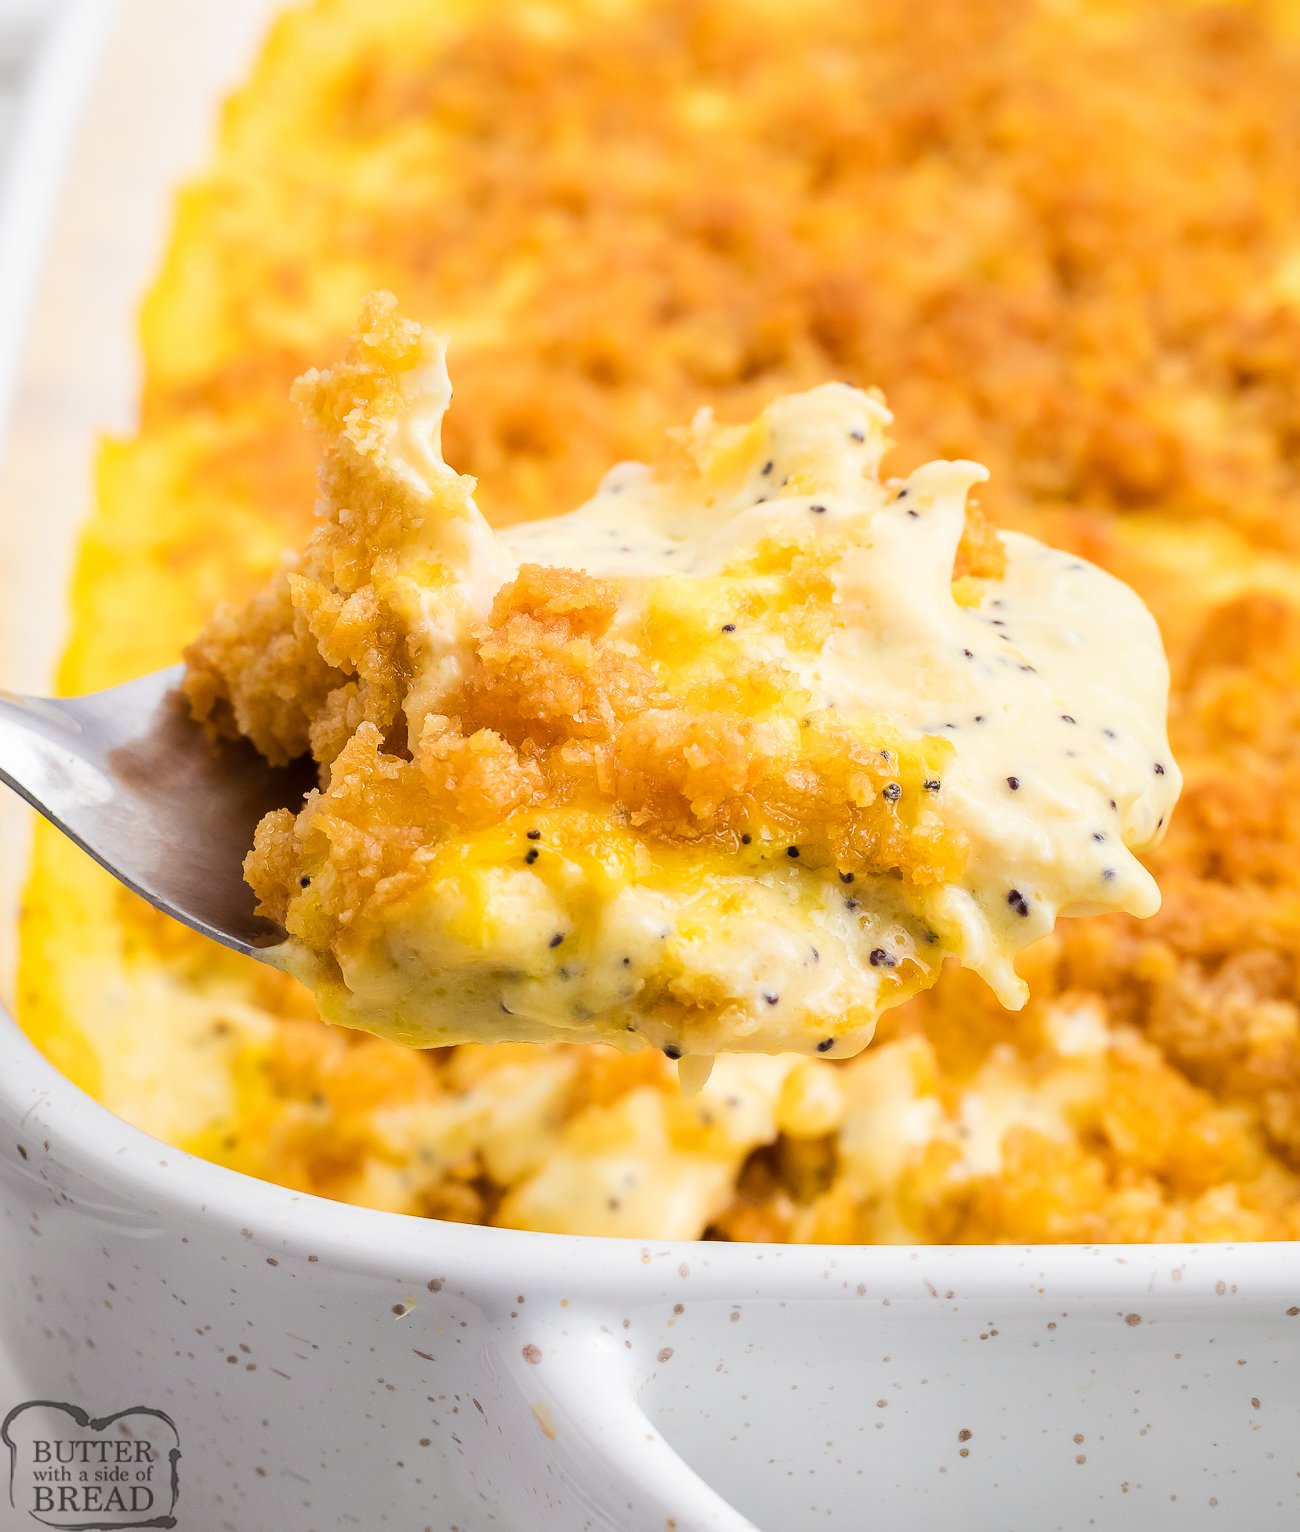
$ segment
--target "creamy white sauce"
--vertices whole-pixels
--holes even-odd
[[[889,413],[873,397],[834,383],[781,401],[769,411],[770,435],[740,489],[704,504],[683,498],[642,464],[624,464],[609,473],[594,500],[570,515],[505,530],[499,536],[518,561],[574,566],[625,586],[624,627],[636,623],[638,591],[650,576],[714,576],[773,531],[795,522],[830,529],[846,518],[866,527],[865,547],[840,562],[835,575],[842,622],[814,660],[791,652],[768,632],[735,635],[757,657],[776,660],[798,675],[822,708],[888,722],[902,738],[944,737],[957,752],[933,793],[934,807],[968,836],[973,850],[963,879],[923,897],[926,918],[1010,1006],[1023,1003],[1026,988],[1011,964],[1016,950],[1050,929],[1056,917],[1122,909],[1143,917],[1159,908],[1157,885],[1131,852],[1159,839],[1181,783],[1164,733],[1168,670],[1155,621],[1132,590],[1093,564],[1017,533],[1004,533],[1008,567],[975,607],[958,606],[950,585],[968,489],[988,477],[978,464],[937,462],[884,486],[874,479]],[[784,460],[790,446],[848,492],[784,496]],[[872,899],[865,884],[855,891],[859,907]]]

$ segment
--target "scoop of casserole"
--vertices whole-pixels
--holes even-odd
[[[1168,673],[1154,620],[1130,589],[1095,567],[1023,536],[995,532],[967,496],[987,475],[973,462],[933,462],[900,481],[880,477],[890,415],[878,395],[835,382],[775,401],[749,426],[720,426],[706,413],[670,437],[657,463],[618,465],[578,511],[494,532],[440,452],[441,421],[451,399],[443,342],[375,295],[343,363],[300,379],[296,395],[324,445],[319,522],[305,550],[243,611],[221,610],[189,653],[188,692],[197,717],[282,761],[310,751],[321,765],[320,791],[263,821],[245,871],[264,909],[290,933],[274,959],[312,986],[326,1018],[424,1047],[474,1040],[583,1040],[683,1055],[739,1051],[859,1052],[881,1012],[935,981],[946,958],[977,971],[1009,1007],[1026,998],[1013,959],[1064,914],[1155,911],[1159,891],[1134,854],[1161,836],[1180,783],[1164,734]]]

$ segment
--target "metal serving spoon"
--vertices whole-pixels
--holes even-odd
[[[0,692],[0,778],[124,884],[164,912],[236,951],[254,956],[285,939],[284,929],[255,913],[255,899],[241,874],[258,819],[274,808],[298,804],[316,780],[308,760],[283,768],[270,767],[246,742],[211,742],[191,717],[179,690],[182,668],[178,666],[96,694],[59,701]]]

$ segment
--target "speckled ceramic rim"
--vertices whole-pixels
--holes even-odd
[[[545,1234],[452,1223],[362,1208],[284,1189],[186,1154],[128,1125],[73,1085],[48,1062],[7,1012],[0,1009],[0,1119],[32,1138],[49,1139],[54,1158],[101,1181],[116,1182],[129,1201],[188,1223],[251,1231],[257,1243],[286,1254],[312,1255],[335,1269],[380,1276],[408,1263],[445,1270],[448,1281],[471,1280],[475,1287],[514,1292],[520,1268],[544,1276],[547,1267],[574,1297],[607,1295],[613,1287],[627,1301],[642,1286],[660,1288],[661,1258],[670,1253],[692,1263],[692,1283],[731,1299],[763,1295],[833,1300],[846,1288],[824,1280],[828,1265],[870,1277],[874,1292],[930,1301],[918,1267],[960,1276],[964,1298],[984,1294],[1012,1300],[1050,1280],[1107,1306],[1146,1290],[1152,1267],[1198,1267],[1211,1260],[1216,1279],[1230,1273],[1247,1301],[1292,1301],[1300,1285],[1300,1243],[1100,1246],[819,1246],[656,1241]],[[1196,1281],[1181,1284],[1186,1297],[1200,1296]],[[658,1259],[649,1267],[640,1257],[649,1248]]]

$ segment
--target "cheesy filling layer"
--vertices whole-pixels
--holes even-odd
[[[424,1047],[470,1041],[599,1041],[682,1056],[733,1051],[858,1053],[882,1012],[935,981],[946,958],[976,971],[1009,1008],[1027,998],[1014,957],[1064,915],[1156,911],[1159,891],[1134,855],[1161,837],[1180,784],[1164,733],[1168,672],[1155,622],[1132,590],[1096,567],[1023,536],[993,533],[967,497],[986,472],[973,462],[932,462],[901,481],[880,477],[890,415],[878,395],[835,383],[777,400],[747,427],[719,427],[706,412],[671,438],[659,463],[619,465],[577,512],[494,532],[473,503],[474,482],[444,464],[439,435],[451,394],[443,341],[373,297],[345,362],[300,380],[298,397],[324,445],[319,522],[304,554],[243,611],[220,611],[190,652],[187,688],[197,716],[282,760],[310,749],[322,766],[321,790],[262,823],[246,872],[263,908],[290,932],[272,959],[310,984],[327,1019]]]

